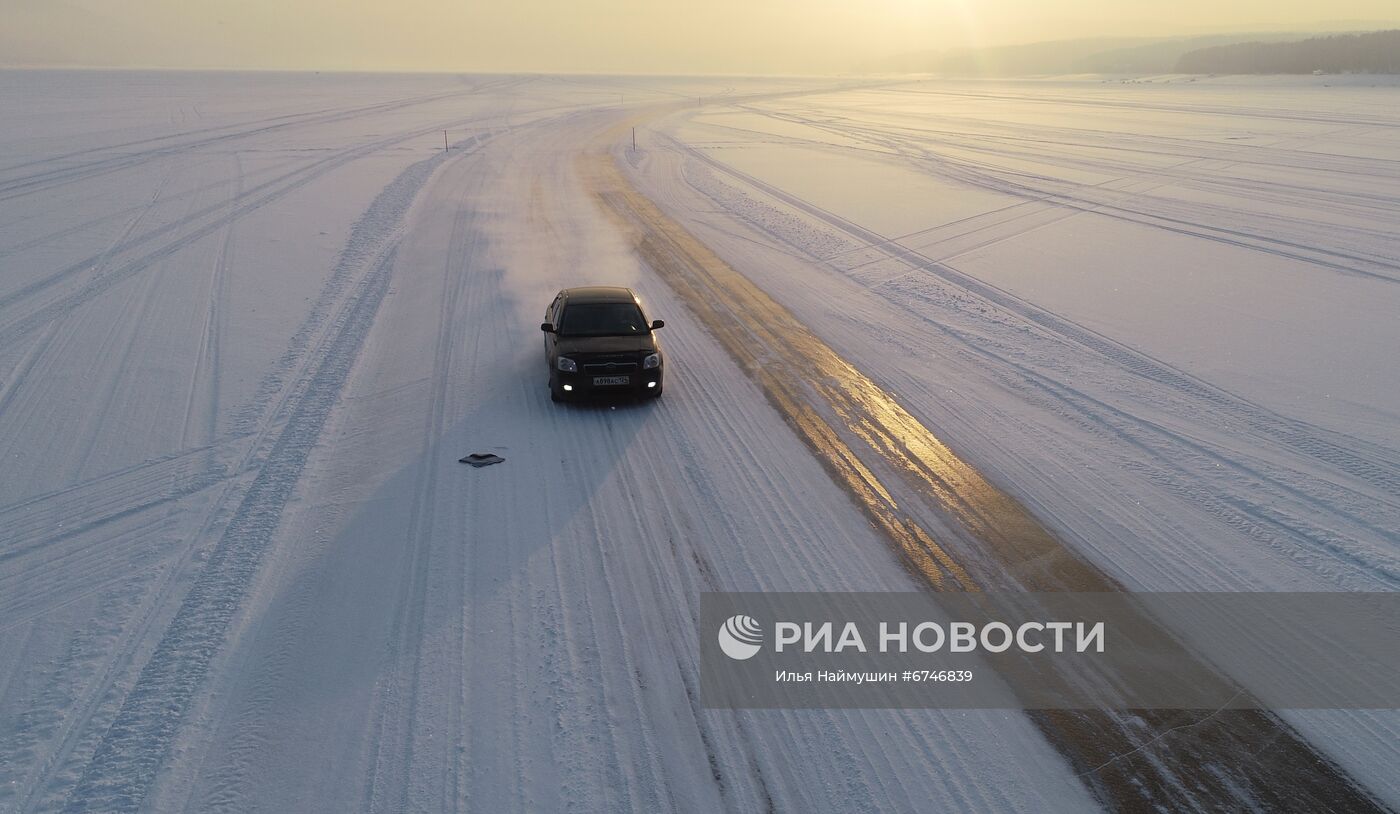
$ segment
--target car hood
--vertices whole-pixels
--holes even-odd
[[[650,353],[656,351],[656,342],[651,334],[632,336],[578,337],[559,336],[556,350],[560,355],[608,353]]]

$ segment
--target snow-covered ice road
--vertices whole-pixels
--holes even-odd
[[[929,585],[600,184],[596,161],[996,483],[1085,573],[1130,588],[1394,590],[1400,451],[1394,433],[1397,245],[1387,220],[1400,200],[1400,117],[1375,99],[1393,89],[836,86],[836,82],[0,72],[0,811],[1069,810],[1262,804],[1232,766],[1253,762],[1311,809],[1400,804],[1391,713],[1297,713],[1269,723],[1260,755],[1208,754],[1194,780],[1180,765],[1154,774],[1138,801],[1054,734],[1083,727],[1006,711],[718,711],[699,707],[694,622],[702,590],[919,590]],[[631,285],[667,320],[668,394],[660,403],[564,409],[548,402],[537,324],[558,287],[595,281]],[[1151,245],[1150,267],[1208,263],[1213,252],[1240,276],[1234,310],[1173,298],[1171,284],[1147,273],[1121,281],[1102,272],[1133,241]],[[1255,334],[1286,319],[1313,344],[1369,371],[1362,382],[1276,358]],[[1188,321],[1243,358],[1172,357],[1167,320]],[[938,497],[891,485],[939,540],[952,539]],[[1350,309],[1347,326],[1324,327],[1292,308],[1307,298]],[[1274,118],[1269,145],[1234,145],[1239,119]],[[1044,251],[1060,287],[1006,275]],[[1098,111],[1052,130],[1039,111],[1050,102]],[[1282,311],[1242,307],[1259,285],[1285,288]],[[954,565],[985,574],[1008,564],[955,551]],[[1122,285],[1116,297],[1058,300],[1058,291]],[[1185,200],[1235,214],[1187,224]],[[506,458],[480,471],[455,460],[473,450]]]

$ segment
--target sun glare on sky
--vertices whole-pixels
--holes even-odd
[[[269,69],[497,71],[662,73],[847,73],[892,56],[943,49],[1086,37],[1160,36],[1230,30],[1285,30],[1337,21],[1377,21],[1396,17],[1393,0],[1342,0],[1324,8],[1297,0],[1217,2],[1213,0],[1176,0],[1170,4],[1093,0],[631,0],[396,0],[200,0],[0,0],[0,65],[78,65],[134,67],[211,67]]]

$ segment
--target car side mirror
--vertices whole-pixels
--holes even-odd
[[[554,333],[555,329],[553,325],[547,322],[543,322],[540,326],[540,330],[546,333]]]
[[[663,320],[654,320],[651,325],[651,329],[655,330],[663,328],[665,324]]]

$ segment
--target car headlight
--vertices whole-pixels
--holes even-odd
[[[652,353],[645,357],[642,365],[643,369],[652,369],[660,367],[661,361],[660,354],[656,353]]]
[[[558,357],[556,365],[557,365],[558,370],[565,372],[577,372],[577,365],[575,361],[566,357]]]

